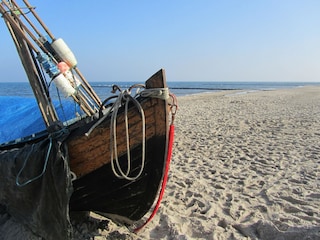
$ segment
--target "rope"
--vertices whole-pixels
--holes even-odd
[[[143,171],[145,164],[145,123],[145,116],[143,108],[137,100],[138,95],[145,98],[150,97],[164,99],[169,99],[169,93],[168,88],[159,88],[145,89],[145,86],[141,84],[134,84],[129,89],[122,91],[119,86],[113,85],[112,89],[112,93],[121,92],[118,96],[115,101],[105,114],[84,134],[88,137],[97,126],[99,126],[111,113],[110,130],[110,150],[111,166],[115,176],[121,179],[125,179],[131,181],[133,181],[140,177]],[[130,141],[129,131],[128,116],[128,107],[130,102],[132,102],[139,112],[141,117],[142,127],[142,145],[141,162],[141,166],[139,172],[134,176],[130,176],[131,168]],[[124,105],[125,124],[126,132],[127,163],[127,168],[125,169],[122,168],[119,161],[117,143],[117,122],[118,110]],[[130,95],[133,88],[137,88],[137,92],[134,98]],[[103,104],[105,104],[111,99],[116,96],[112,96],[103,101]],[[144,88],[144,90],[140,91],[140,88]]]
[[[39,175],[32,178],[22,183],[19,182],[19,180],[20,176],[25,168],[28,161],[32,152],[33,152],[34,144],[32,144],[32,147],[27,156],[21,169],[20,169],[16,178],[16,185],[19,187],[23,187],[40,178],[43,176],[46,170],[47,165],[51,151],[52,147],[52,138],[50,138],[50,141],[47,152],[44,164],[42,171]]]
[[[100,119],[84,134],[88,137],[96,127],[97,127],[108,117],[110,112],[111,112],[115,105],[115,102],[109,110],[108,108],[108,110],[105,114],[105,115],[100,118]]]
[[[145,117],[144,112],[139,102],[134,98],[127,91],[123,91],[117,101],[125,100],[125,111],[124,113],[125,117],[126,137],[127,159],[127,168],[124,172],[120,165],[118,157],[117,142],[117,135],[116,131],[117,121],[117,117],[118,111],[121,105],[117,103],[111,117],[110,134],[110,138],[111,166],[115,176],[121,179],[125,179],[131,181],[133,181],[140,177],[143,171],[145,163]],[[131,165],[130,144],[130,140],[128,122],[128,106],[130,101],[132,101],[138,110],[141,116],[142,122],[142,142],[141,165],[140,170],[136,176],[130,177]]]
[[[33,152],[35,144],[32,144],[31,149],[28,154],[24,162],[22,167],[19,171],[16,177],[16,185],[19,187],[23,187],[29,184],[42,177],[44,174],[46,170],[49,159],[50,154],[52,150],[53,140],[53,139],[57,139],[68,133],[68,131],[66,128],[62,128],[61,130],[54,132],[49,135],[49,144],[46,155],[42,171],[39,175],[32,178],[22,183],[20,183],[20,177],[25,168],[30,157],[32,152]]]
[[[139,94],[143,97],[150,97],[157,98],[161,99],[166,100],[169,98],[169,92],[168,88],[154,88],[150,89],[146,89],[140,92]]]

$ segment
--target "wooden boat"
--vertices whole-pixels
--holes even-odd
[[[141,117],[136,108],[132,107],[127,113],[129,120],[129,133],[131,145],[130,149],[131,159],[131,175],[136,176],[141,175],[136,179],[117,178],[112,170],[110,157],[110,116],[93,130],[89,137],[85,136],[86,131],[97,121],[92,121],[83,125],[80,122],[80,127],[76,127],[71,133],[67,140],[69,152],[71,170],[80,178],[73,182],[74,192],[70,201],[70,206],[71,210],[81,211],[85,210],[96,211],[109,214],[107,216],[120,217],[127,222],[140,220],[151,207],[156,197],[163,175],[167,151],[168,141],[169,114],[167,101],[165,100],[147,97],[139,99],[140,103],[145,115],[145,143],[142,143],[141,122]],[[118,148],[119,162],[124,164],[122,168],[127,169],[127,159],[128,159],[126,142],[127,138],[123,134],[126,130],[126,125],[124,120],[125,116],[123,108],[120,114],[118,114],[117,119],[118,124],[116,130],[118,136],[117,141]],[[146,82],[147,89],[165,88],[164,73],[162,69]],[[141,159],[143,148],[145,148],[145,160]],[[145,161],[144,167],[140,164]],[[143,173],[139,173],[143,167]]]
[[[48,130],[9,142],[0,144],[0,168],[11,169],[9,176],[0,180],[13,181],[0,184],[0,191],[6,189],[11,186],[13,193],[6,195],[14,198],[0,198],[0,214],[2,205],[12,215],[19,210],[19,200],[11,211],[9,201],[18,196],[27,199],[19,191],[23,191],[29,196],[35,193],[28,191],[34,183],[38,187],[42,187],[39,183],[49,168],[50,159],[60,159],[60,161],[52,160],[52,166],[59,165],[60,173],[65,172],[67,181],[63,183],[64,188],[69,188],[68,181],[72,177],[72,190],[68,205],[70,211],[92,211],[97,212],[119,223],[130,224],[140,219],[149,211],[158,195],[165,173],[168,151],[170,122],[175,113],[171,111],[176,106],[169,94],[163,68],[146,81],[142,90],[132,97],[132,88],[124,91],[102,103],[74,63],[68,63],[69,59],[52,46],[56,40],[35,12],[33,7],[25,0],[25,6],[21,7],[13,1],[0,1],[0,12],[11,34],[33,90]],[[77,118],[61,123],[58,118],[49,93],[50,83],[59,77],[51,72],[50,68],[62,62],[66,62],[69,67],[67,71],[72,74],[73,81],[69,79],[69,84],[75,91],[69,94],[78,105],[81,112]],[[32,16],[50,37],[52,42],[45,40],[24,11],[24,8],[28,10]],[[37,164],[28,169],[30,159],[39,155],[42,161],[36,173],[29,174]],[[36,37],[32,32],[36,32],[41,38]],[[58,76],[62,74],[63,70],[59,69]],[[55,192],[64,191],[54,188]],[[50,176],[56,174],[53,169]],[[67,161],[68,167],[63,166]],[[46,79],[50,75],[49,83]],[[67,196],[71,192],[66,191]],[[66,90],[61,87],[60,91]],[[5,170],[0,173],[5,174]]]

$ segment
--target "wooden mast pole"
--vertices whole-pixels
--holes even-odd
[[[10,32],[15,44],[16,48],[21,60],[23,66],[25,70],[31,86],[33,91],[35,95],[39,106],[40,111],[42,115],[46,126],[48,127],[58,120],[55,110],[52,106],[51,101],[48,97],[44,88],[40,83],[39,78],[40,80],[39,68],[35,64],[32,55],[32,50],[25,40],[18,34],[17,35],[14,29],[13,29],[8,21],[5,22]]]
[[[78,75],[81,79],[84,85],[84,88],[86,91],[95,102],[98,106],[101,106],[101,101],[100,99],[88,83],[84,76],[83,76],[78,68],[73,69],[75,70]],[[38,21],[49,36],[53,41],[55,39],[54,35],[50,32],[47,26],[45,25],[37,14],[27,0],[23,0],[23,1],[26,5],[30,11]]]
[[[25,3],[27,7],[30,11],[40,24],[49,36],[51,39],[55,39],[53,35],[49,30],[47,27],[40,18],[34,10],[34,7],[31,6],[27,0],[23,0],[24,4]]]
[[[25,15],[19,7],[14,1],[12,1],[13,5],[14,5],[15,9],[19,11],[19,17],[16,13],[12,13],[11,17],[16,24],[20,26],[18,27],[24,30],[29,36],[40,48],[43,52],[48,52],[41,42],[36,37],[19,18],[20,15],[24,17],[30,25],[29,20]],[[3,3],[9,10],[10,8],[10,7],[8,3],[4,2]],[[31,27],[35,27],[34,26],[31,22]],[[37,33],[38,33],[38,31],[34,29]],[[25,39],[27,39],[26,36]],[[12,20],[11,23],[12,25]],[[37,50],[36,52],[38,52]]]
[[[40,111],[42,115],[46,126],[49,126],[58,120],[56,112],[51,103],[51,101],[47,93],[49,91],[41,83],[42,76],[39,67],[36,65],[33,53],[37,53],[37,49],[35,47],[26,36],[23,29],[21,28],[19,24],[3,6],[4,5],[0,4],[0,12],[5,20],[6,25],[10,33],[15,45],[21,61],[26,73],[33,91],[35,95],[39,106]]]
[[[41,68],[37,61],[37,57],[41,51],[51,56],[52,60],[56,62],[62,59],[55,59],[42,43],[25,24],[20,17],[27,22],[38,36],[43,37],[39,31],[14,0],[11,0],[11,4],[0,0],[0,10],[5,20],[7,26],[15,43],[19,55],[26,72],[32,88],[37,99],[39,107],[47,126],[58,120],[58,117],[50,99],[48,85],[40,68]],[[74,101],[78,103],[82,110],[89,116],[96,113],[97,109],[101,106],[101,101],[94,91],[85,79],[78,68],[73,68],[82,81],[81,89],[78,90],[77,94],[72,95]],[[41,20],[27,0],[23,0],[27,7],[34,17],[53,41],[54,37],[53,35]]]

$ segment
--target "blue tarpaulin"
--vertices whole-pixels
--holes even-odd
[[[13,96],[0,96],[0,109],[1,113],[0,124],[0,144],[9,141],[14,140],[18,138],[28,136],[46,129],[45,125],[36,101],[34,98],[30,98]],[[79,110],[79,106],[75,107],[75,105],[72,101],[65,99],[67,100],[63,100],[63,110],[60,106],[60,102],[57,100],[54,101],[58,115],[61,121],[65,121],[75,117],[75,109]]]

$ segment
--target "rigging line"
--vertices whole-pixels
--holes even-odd
[[[22,11],[20,10],[24,8],[20,7],[19,7],[17,3],[13,0],[9,1],[12,2],[17,9],[18,9],[20,13],[25,19],[28,23],[38,35],[40,38],[42,35],[35,26],[26,15],[27,14],[32,11],[29,10],[29,11],[25,13]],[[27,9],[29,9],[28,7]]]
[[[9,14],[8,13],[2,5],[1,3],[0,6],[0,11],[5,19],[19,36],[20,37],[24,40],[26,41],[30,48],[32,48],[37,54],[39,51],[30,40],[22,30],[19,26],[17,22],[13,19],[13,17]]]
[[[87,109],[89,111],[93,114],[98,110],[96,105],[92,102],[92,97],[91,100],[87,94],[89,93],[87,91],[83,91],[83,90],[79,88],[78,90],[77,88],[77,93],[76,93],[78,96],[80,100],[80,103],[82,98],[83,103]]]
[[[24,162],[22,167],[19,171],[17,176],[16,177],[16,185],[19,187],[23,187],[29,184],[42,177],[44,174],[46,170],[49,158],[52,148],[52,137],[49,137],[50,140],[46,156],[42,171],[39,175],[32,178],[22,183],[19,182],[19,179],[22,173],[25,168],[28,161],[32,152],[33,152],[34,144],[32,144],[32,147],[27,156],[27,157]]]
[[[43,68],[42,69],[40,65],[39,67],[39,62],[38,62],[36,57],[32,51],[30,49],[30,55],[31,55],[35,66],[37,70],[42,88],[42,89],[45,93],[47,97],[48,99],[49,97],[49,102],[51,102],[49,91],[49,89],[50,83],[48,86],[47,80],[44,73]]]
[[[30,11],[33,15],[38,21],[43,28],[47,33],[51,39],[55,39],[54,35],[51,33],[47,27],[40,18],[34,10],[34,7],[31,6],[27,0],[23,0],[23,1],[30,10]]]
[[[64,118],[64,122],[67,121],[66,113],[65,112],[62,102],[60,93],[57,87],[56,89],[59,101],[59,107],[61,110]]]
[[[16,12],[12,11],[12,15],[11,15],[14,20],[14,22],[16,21],[20,24],[20,28],[28,33],[29,37],[40,47],[42,51],[47,53],[48,52],[43,45],[34,35],[22,21],[18,16]],[[4,3],[7,7],[8,8],[10,9],[10,7],[5,1]],[[18,9],[19,11],[19,8]]]
[[[43,167],[42,171],[39,175],[32,178],[22,183],[19,182],[19,179],[29,160],[31,153],[33,153],[35,144],[32,144],[31,149],[28,154],[24,162],[22,167],[19,171],[16,177],[16,185],[19,187],[23,187],[35,181],[43,176],[47,168],[47,167],[49,160],[50,155],[52,151],[53,141],[53,139],[58,139],[62,137],[64,135],[69,134],[69,130],[68,129],[64,127],[64,128],[50,134],[48,138],[49,140],[49,145],[47,151],[46,156]],[[59,147],[58,151],[61,153],[61,149]],[[62,157],[65,162],[65,156],[62,156]]]
[[[99,120],[84,134],[88,137],[96,127],[100,125],[109,115],[112,110],[114,109],[119,98],[119,96],[114,95],[104,100],[100,107],[99,112]],[[103,113],[103,105],[107,103],[108,101],[112,99],[112,98],[116,98],[115,102],[112,105],[104,115],[102,115]],[[111,91],[114,93],[117,91]],[[121,91],[120,88],[119,89],[118,87],[119,91]]]
[[[82,86],[84,89],[88,94],[94,101],[97,105],[97,106],[101,106],[101,101],[97,94],[95,92],[89,84],[85,78],[77,67],[74,68],[74,69],[77,74],[80,78],[82,83]]]
[[[114,102],[113,106],[110,107],[103,117],[101,117],[88,131],[84,134],[88,137],[96,127],[100,125],[109,115],[109,114],[113,109],[115,104]]]
[[[3,0],[5,1],[0,1],[1,2],[7,1],[11,8],[13,7],[13,2],[12,4],[13,0]],[[30,9],[31,8],[25,7],[20,7],[20,9],[28,9],[29,11],[26,12],[25,14],[29,13],[30,11]],[[31,7],[34,8],[36,7]]]

